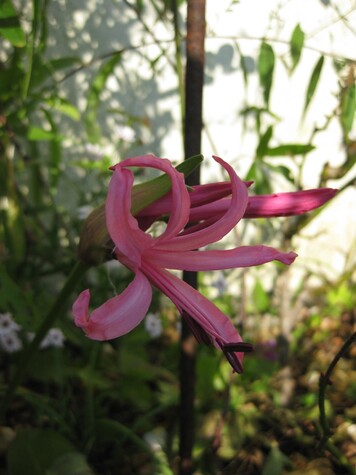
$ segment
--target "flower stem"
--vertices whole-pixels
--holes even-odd
[[[18,387],[22,382],[32,358],[32,357],[38,349],[43,339],[56,320],[64,311],[75,284],[82,275],[86,272],[89,267],[87,264],[79,261],[73,268],[64,285],[61,291],[58,295],[55,301],[39,327],[34,338],[22,353],[14,374],[5,394],[0,410],[0,420],[4,420],[7,409]]]

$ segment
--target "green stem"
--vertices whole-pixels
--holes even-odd
[[[89,268],[87,264],[79,261],[73,268],[57,298],[40,326],[34,338],[23,352],[11,382],[10,383],[5,394],[3,402],[0,409],[0,420],[4,419],[9,404],[16,391],[17,387],[21,384],[32,357],[39,347],[41,342],[60,314],[61,315],[65,310],[67,301],[71,294],[74,286],[78,280],[87,270]]]
[[[349,462],[343,453],[329,440],[326,443],[326,447],[325,447],[335,458],[345,469],[350,475],[354,475],[356,474],[356,470],[355,469]]]

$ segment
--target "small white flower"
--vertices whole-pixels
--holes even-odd
[[[57,328],[53,328],[49,330],[49,331],[42,341],[40,345],[40,348],[45,349],[43,348],[54,347],[63,347],[64,341],[64,335],[62,331]]]
[[[10,313],[0,313],[0,335],[6,335],[11,334],[21,329],[20,325],[17,324],[12,318]]]
[[[150,334],[151,337],[156,338],[154,337],[159,337],[162,333],[162,324],[160,319],[156,314],[152,313],[148,313],[145,318],[144,323],[146,331]]]
[[[0,346],[4,351],[8,353],[12,353],[18,351],[22,349],[22,343],[20,339],[15,331],[4,334],[0,334]]]

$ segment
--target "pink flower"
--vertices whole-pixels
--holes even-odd
[[[114,172],[110,183],[106,206],[106,222],[108,230],[115,247],[113,252],[119,261],[134,272],[135,276],[131,283],[121,294],[110,299],[92,312],[89,317],[88,311],[90,296],[89,290],[83,291],[76,300],[73,306],[74,323],[83,329],[88,337],[97,340],[110,340],[129,332],[141,322],[149,308],[152,296],[152,285],[159,289],[169,297],[189,324],[197,339],[206,343],[211,343],[222,350],[235,371],[242,372],[242,361],[243,353],[252,350],[251,344],[244,343],[234,326],[230,321],[215,305],[186,283],[171,273],[166,269],[182,269],[194,271],[222,269],[255,266],[274,260],[287,264],[292,263],[297,255],[293,252],[284,253],[267,246],[246,246],[228,250],[196,250],[222,239],[236,225],[245,214],[249,202],[246,184],[241,181],[231,167],[219,157],[213,157],[229,174],[230,183],[208,188],[197,188],[197,194],[203,191],[202,199],[195,202],[206,203],[207,191],[214,204],[220,197],[216,195],[217,189],[222,197],[231,194],[226,207],[217,220],[214,214],[201,225],[185,228],[191,217],[191,195],[188,191],[184,182],[184,176],[175,169],[167,159],[161,159],[151,155],[146,155],[127,159],[112,168]],[[138,222],[131,213],[131,195],[134,178],[132,172],[127,168],[132,166],[156,168],[168,174],[171,180],[171,187],[168,223],[164,232],[157,239],[140,229]]]

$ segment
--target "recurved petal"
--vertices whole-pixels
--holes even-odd
[[[143,266],[145,273],[150,276],[150,282],[168,296],[177,307],[181,313],[184,312],[198,324],[206,334],[210,336],[214,345],[219,349],[223,349],[226,344],[236,344],[242,342],[242,339],[238,332],[227,316],[220,311],[216,306],[196,290],[186,283],[169,272],[143,260]],[[229,350],[229,361],[235,371],[242,372],[242,365],[243,351],[238,351],[234,352]]]
[[[189,218],[190,200],[188,191],[187,191],[184,179],[184,175],[176,170],[168,159],[157,158],[153,155],[147,155],[125,159],[119,166],[127,167],[128,166],[149,167],[161,170],[167,174],[171,180],[171,205],[169,218],[167,226],[163,234],[156,239],[157,242],[163,242],[177,235],[184,227],[187,223]]]
[[[139,324],[147,313],[152,297],[152,288],[147,278],[139,271],[134,279],[126,289],[120,294],[108,300],[102,305],[93,311],[90,316],[88,312],[90,297],[90,293],[88,289],[82,292],[73,304],[72,311],[74,317],[74,321],[77,326],[82,328],[88,337],[94,340],[110,340],[116,338],[129,332]]]
[[[283,252],[268,246],[259,245],[255,246],[243,246],[228,250],[187,251],[169,251],[152,249],[146,252],[145,259],[163,268],[192,271],[206,271],[224,269],[250,267],[260,265],[271,261],[276,260],[288,265],[292,263],[298,255],[294,252]]]
[[[228,172],[231,182],[231,190],[232,196],[226,212],[219,220],[208,226],[195,232],[178,236],[169,240],[169,242],[160,243],[158,248],[168,250],[190,250],[199,248],[214,242],[218,241],[228,233],[238,222],[243,216],[245,212],[248,200],[248,195],[246,186],[238,177],[232,167],[220,158],[215,156],[213,158]]]
[[[124,168],[119,164],[114,167],[114,172],[109,185],[109,189],[105,207],[107,228],[117,250],[122,255],[127,256],[131,264],[128,266],[135,270],[140,266],[142,252],[153,244],[153,240],[151,236],[139,229],[137,221],[131,214],[131,194],[134,178],[132,172]]]

